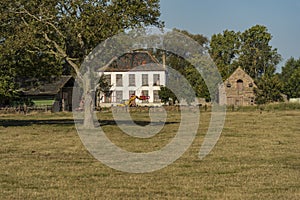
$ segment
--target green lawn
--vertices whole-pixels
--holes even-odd
[[[141,174],[132,174],[114,170],[94,159],[87,151],[81,142],[73,124],[71,113],[15,115],[0,115],[0,157],[1,161],[0,170],[0,199],[300,199],[300,111],[252,111],[228,112],[224,129],[218,143],[210,154],[201,161],[198,157],[198,152],[206,131],[210,116],[210,112],[202,112],[199,131],[195,141],[184,155],[175,162],[167,167],[156,172]],[[113,121],[110,113],[99,113],[100,119],[108,123],[102,126],[110,139],[119,146],[130,151],[139,152],[146,152],[159,149],[168,143],[175,134],[180,122],[180,113],[173,111],[168,114],[168,122],[159,134],[150,139],[142,139],[132,138],[120,131]],[[148,121],[147,113],[132,113],[133,119],[141,121]]]
[[[49,105],[49,106],[53,105],[54,101],[55,100],[33,100],[34,105],[37,106],[42,106]]]

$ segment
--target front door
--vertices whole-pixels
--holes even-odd
[[[243,97],[237,97],[235,101],[235,105],[238,106],[242,106],[243,104]]]

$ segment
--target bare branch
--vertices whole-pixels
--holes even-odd
[[[53,55],[57,57],[61,57],[60,58],[62,57],[57,53],[52,50],[47,51],[43,50],[44,51],[36,50],[32,50],[26,49],[27,52],[34,54],[42,52],[45,54]]]
[[[30,13],[27,9],[23,8],[22,9],[24,10],[27,15],[28,15],[39,22],[49,25],[58,33],[61,37],[66,38],[62,32],[52,23],[48,21],[43,20],[43,19],[36,16]],[[24,12],[18,12],[20,13],[24,13]],[[49,19],[51,19],[50,17]]]
[[[114,56],[107,64],[101,67],[98,71],[100,71],[104,72],[109,66],[109,65],[113,64],[111,63],[118,59],[118,57]]]
[[[29,25],[25,19],[23,18],[25,17],[21,17],[22,20],[27,27],[29,26]]]
[[[54,24],[49,22],[50,21],[46,21],[45,23],[51,26],[61,37],[66,38],[63,34]]]
[[[45,38],[47,42],[52,43],[57,50],[60,55],[64,58],[66,59],[66,60],[72,67],[75,71],[77,76],[79,77],[79,79],[83,81],[83,78],[81,73],[80,72],[79,68],[77,64],[73,62],[74,60],[74,59],[69,57],[63,49],[63,48],[60,47],[55,41],[50,39],[47,34],[48,33],[44,33],[44,38]]]
[[[27,9],[23,8],[22,8],[25,12],[25,13],[36,20],[41,22],[41,19],[34,15],[30,13]]]

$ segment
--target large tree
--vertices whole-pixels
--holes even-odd
[[[8,58],[6,58],[6,55],[2,53],[3,54],[0,54],[0,79],[0,106],[5,105],[7,105],[11,99],[15,96],[16,86],[14,78],[15,76],[15,70],[14,68],[10,68],[8,63],[10,62]],[[2,44],[0,44],[0,51],[3,52],[7,52],[6,48],[5,50]]]
[[[258,79],[264,75],[273,75],[276,69],[276,65],[281,61],[281,57],[276,48],[273,48],[270,44],[272,37],[268,30],[265,26],[260,25],[256,25],[242,32],[237,32],[226,30],[221,34],[214,34],[211,38],[210,46],[209,51],[210,55],[214,61],[222,75],[223,79],[226,79],[239,65],[253,78]]]
[[[150,25],[161,26],[162,22],[159,19],[160,14],[159,7],[159,0],[140,0],[136,1],[118,0],[46,0],[42,1],[34,0],[29,1],[25,0],[3,0],[0,4],[0,8],[1,38],[4,42],[5,48],[10,50],[9,55],[16,57],[13,62],[19,61],[23,62],[28,59],[33,64],[28,66],[34,71],[39,68],[34,60],[45,56],[47,60],[53,60],[61,65],[68,64],[79,79],[84,80],[80,71],[80,66],[84,59],[97,44],[114,35],[127,29]],[[92,101],[86,101],[85,110],[85,119],[84,123],[86,127],[92,126],[91,115],[87,108],[91,106]],[[89,96],[91,88],[86,84],[82,84],[87,86],[85,89],[85,96]],[[17,52],[25,52],[20,54]]]
[[[280,78],[283,84],[283,88],[282,92],[287,95],[288,99],[291,98],[299,98],[300,96],[300,59],[297,60],[292,57],[285,63],[286,64],[282,67],[282,71],[280,75]]]
[[[230,76],[236,68],[236,67],[235,63],[237,59],[239,54],[240,42],[240,34],[241,33],[232,31],[226,30],[222,32],[224,33],[215,34],[212,36],[210,44],[209,52],[211,57],[214,61],[218,68],[223,79],[224,80]]]
[[[281,81],[280,80],[278,75],[268,76],[264,75],[257,83],[258,88],[254,88],[254,92],[256,96],[256,98],[255,100],[257,104],[262,104],[274,102],[278,102],[283,101],[283,98],[281,92],[283,86]]]
[[[272,40],[272,35],[268,31],[267,27],[260,25],[256,25],[246,30],[246,31],[241,34],[241,46],[238,61],[238,65],[244,68],[247,73],[252,77],[256,79],[260,78],[264,75],[271,76],[275,73],[276,69],[276,65],[281,61],[281,57],[278,53],[276,48],[273,48],[270,44],[271,38]]]
[[[166,64],[174,69],[184,76],[192,87],[197,97],[206,98],[206,99],[210,99],[209,91],[208,90],[203,78],[197,69],[192,64],[192,63],[185,59],[177,55],[176,55],[172,52],[166,52]],[[180,33],[190,38],[199,44],[204,52],[202,52],[203,54],[207,51],[208,43],[208,38],[201,34],[192,34],[185,30],[174,29],[172,30]],[[184,99],[189,103],[193,101],[194,101],[194,99],[190,99],[188,94],[183,94]]]

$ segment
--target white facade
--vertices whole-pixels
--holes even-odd
[[[136,100],[136,105],[161,105],[161,102],[158,96],[158,92],[161,85],[165,86],[166,80],[166,74],[164,70],[152,70],[148,69],[144,71],[132,71],[118,72],[112,71],[102,72],[98,75],[104,74],[106,76],[106,80],[110,80],[110,84],[112,85],[111,89],[112,93],[110,97],[106,97],[101,94],[103,97],[100,101],[100,106],[108,106],[117,105],[121,103],[122,101],[127,100],[133,95],[139,96],[148,96],[149,99],[145,100]]]

